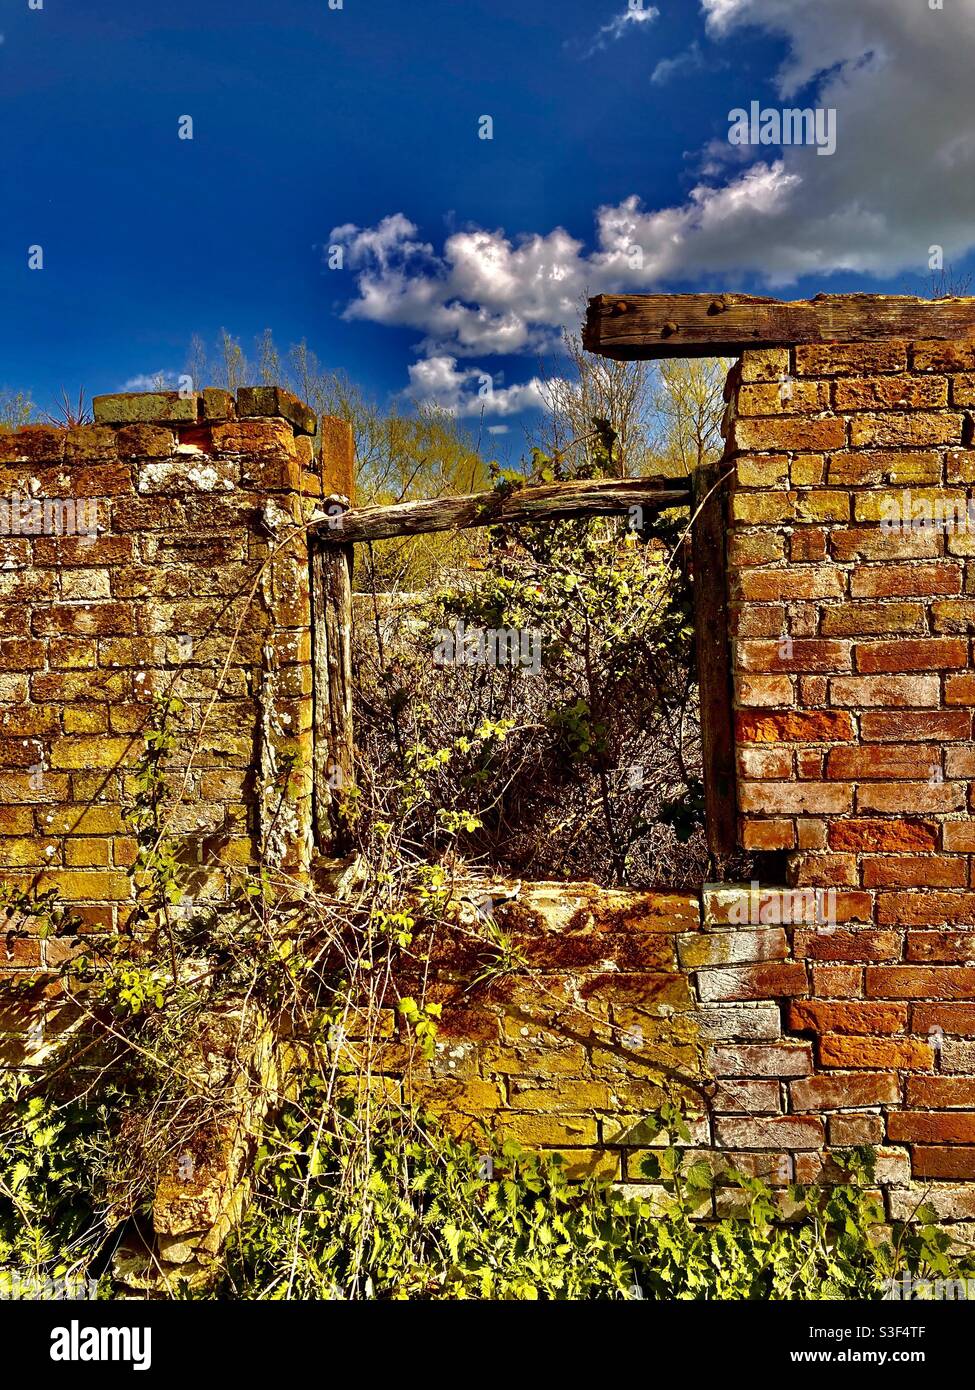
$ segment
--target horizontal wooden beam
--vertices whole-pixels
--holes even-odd
[[[889,339],[962,339],[975,337],[975,297],[923,300],[915,297],[865,294],[816,296],[813,300],[788,301],[737,294],[624,295],[599,295],[590,300],[583,337],[584,346],[592,353],[620,360],[739,355],[743,350],[824,342],[842,343]]]
[[[690,486],[677,479],[655,478],[577,480],[379,506],[339,510],[313,528],[323,541],[339,544],[387,539],[440,531],[623,513],[634,507],[656,511],[690,504]]]

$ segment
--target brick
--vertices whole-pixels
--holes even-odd
[[[728,543],[728,562],[731,567],[762,565],[783,561],[785,546],[784,537],[772,532],[764,531],[751,533],[738,531],[730,535]],[[947,592],[960,592],[960,580],[958,589]]]
[[[738,763],[740,775],[747,779],[787,779],[792,773],[792,751],[787,748],[767,748],[759,746],[745,746],[738,751]]]
[[[975,600],[965,599],[944,599],[933,602],[930,609],[933,630],[938,633],[975,633]]]
[[[889,675],[884,676],[856,676],[831,678],[829,690],[831,703],[840,707],[881,707],[902,706],[906,708],[936,707],[940,701],[940,681],[935,675]]]
[[[678,951],[681,968],[694,969],[707,966],[749,963],[787,959],[788,949],[785,931],[774,928],[765,930],[725,932],[705,934],[693,933],[678,940]]]
[[[955,783],[934,784],[907,781],[886,783],[882,782],[864,784],[858,788],[856,798],[858,812],[870,811],[886,813],[903,812],[907,814],[949,812],[961,810],[965,804],[965,784]]]
[[[867,966],[865,974],[865,990],[868,998],[904,999],[975,999],[975,968],[904,966],[893,965],[883,966]]]
[[[975,370],[975,346],[967,342],[933,341],[917,341],[913,346],[912,352],[913,368],[919,372],[941,372],[970,371]]]
[[[953,1148],[923,1147],[914,1147],[912,1154],[912,1174],[917,1178],[967,1179],[975,1178],[975,1147],[957,1147]]]
[[[905,747],[869,745],[865,746],[843,746],[831,748],[827,756],[827,776],[831,778],[875,780],[928,777],[933,769],[941,767],[941,750],[938,746],[917,744]]]
[[[830,1116],[827,1123],[829,1143],[837,1147],[875,1147],[884,1140],[884,1121],[880,1115],[835,1113]]]
[[[818,1075],[792,1082],[789,1087],[791,1105],[798,1110],[843,1110],[883,1104],[896,1104],[900,1098],[896,1075],[881,1073],[876,1074]]]
[[[700,1006],[694,1013],[695,1024],[701,1038],[717,1042],[734,1040],[745,1041],[773,1040],[781,1036],[781,1025],[779,1008],[776,1003],[758,1006]],[[736,1053],[742,1051],[739,1047],[731,1050]]]
[[[759,381],[769,381],[778,383],[782,377],[788,375],[790,366],[788,349],[749,349],[742,354],[741,363],[741,380],[744,384]]]
[[[896,712],[866,711],[860,717],[862,738],[867,741],[884,742],[915,742],[935,739],[944,742],[955,740],[967,740],[971,735],[971,714],[961,710],[946,711],[900,711]]]
[[[935,962],[958,963],[975,962],[975,931],[932,931],[928,932],[911,932],[907,934],[905,959],[910,962]]]
[[[937,1002],[929,1004],[923,1003],[912,1005],[911,1012],[911,1027],[914,1032],[926,1034],[933,1030],[939,1030],[943,1033],[975,1037],[975,1004]]]
[[[823,815],[842,814],[852,809],[854,788],[849,783],[811,782],[743,783],[739,789],[739,806],[743,811],[762,812],[773,815]]]
[[[830,825],[828,833],[830,847],[837,850],[856,851],[889,851],[934,850],[937,845],[937,829],[933,822],[901,820],[895,821],[860,819],[836,822]]]
[[[802,415],[827,411],[830,407],[830,388],[826,381],[807,381],[799,382],[788,378],[784,381],[775,381],[759,384],[743,384],[737,393],[736,406],[740,416],[757,416]],[[947,404],[947,381],[945,380],[945,404]]]
[[[937,639],[904,639],[894,642],[859,643],[856,648],[856,671],[864,673],[922,671],[930,671],[966,667],[968,663],[968,642],[962,639],[941,638]]]
[[[774,1080],[728,1080],[717,1084],[712,1097],[712,1109],[714,1113],[733,1114],[780,1114],[782,1108],[779,1083]]]
[[[735,679],[735,691],[738,705],[751,708],[778,708],[790,706],[796,702],[791,678],[787,676],[739,676]]]
[[[836,711],[814,711],[776,714],[739,713],[736,718],[737,741],[744,743],[811,743],[850,742],[854,736],[852,720],[848,713]]]
[[[962,887],[967,884],[968,866],[966,860],[947,858],[935,855],[923,856],[902,855],[875,859],[871,858],[865,860],[863,866],[863,882],[865,887]]]
[[[882,895],[878,902],[878,918],[880,922],[901,925],[934,926],[965,925],[975,924],[975,894],[943,891],[935,891],[923,894],[905,892]]]
[[[904,376],[858,377],[837,381],[834,388],[835,409],[839,412],[886,410],[897,408],[914,409],[934,409],[948,407],[948,383],[945,377],[908,378]]]
[[[850,443],[853,447],[870,446],[920,446],[944,444],[948,445],[961,443],[963,415],[956,413],[916,413],[903,414],[889,413],[856,417],[850,423]]]
[[[838,1036],[826,1035],[819,1039],[819,1061],[821,1066],[827,1068],[913,1070],[928,1070],[932,1068],[934,1054],[930,1044],[914,1039],[900,1039]]]
[[[756,1046],[714,1047],[709,1059],[709,1067],[715,1077],[754,1077],[791,1078],[807,1076],[812,1070],[812,1050],[808,1043],[797,1044],[790,1042],[777,1046]]]
[[[790,1030],[822,1033],[864,1035],[893,1034],[905,1032],[908,1020],[908,1005],[899,1003],[854,1002],[848,1003],[826,1002],[813,999],[790,1000],[788,1015]]]
[[[812,972],[813,984],[811,994],[826,999],[859,999],[863,992],[863,969],[857,966],[825,965],[815,965]]]
[[[891,1141],[930,1144],[975,1144],[975,1113],[960,1113],[951,1110],[939,1112],[923,1111],[895,1111],[888,1116],[888,1135]]]
[[[834,961],[878,961],[898,959],[900,954],[900,933],[870,930],[844,931],[829,926],[813,931],[795,931],[795,959],[810,959]]]
[[[907,344],[897,339],[849,344],[815,344],[798,346],[795,351],[796,373],[800,376],[827,376],[848,375],[856,377],[888,372],[905,372],[907,368]]]
[[[884,634],[899,632],[910,633],[926,631],[924,609],[920,603],[882,603],[852,602],[838,607],[830,608],[823,613],[822,631],[825,636],[854,636]]]
[[[744,418],[739,416],[734,420],[728,448],[741,452],[785,451],[826,451],[843,447],[846,442],[846,423],[840,418]],[[958,433],[945,442],[960,442],[960,415]]]
[[[975,704],[975,674],[966,672],[965,674],[950,674],[946,677],[945,686],[945,704],[949,706],[956,705],[970,706]]]
[[[826,1139],[823,1122],[815,1116],[770,1116],[760,1120],[743,1118],[719,1118],[715,1120],[715,1142],[724,1148],[802,1150],[820,1148]]]
[[[759,851],[790,850],[794,848],[796,843],[796,827],[792,821],[785,820],[763,821],[746,821],[741,826],[741,841],[743,849]]]
[[[809,991],[805,967],[800,963],[783,962],[734,968],[699,970],[695,976],[701,1002],[728,1002],[736,1000],[760,1000],[804,994]]]
[[[755,640],[739,641],[735,647],[739,669],[755,672],[846,672],[851,671],[851,646],[849,642],[800,639],[787,641],[761,641]]]
[[[844,575],[834,567],[815,566],[807,568],[767,569],[748,569],[737,576],[736,587],[741,598],[748,601],[769,602],[780,600],[810,600],[842,596],[844,592]]]
[[[975,853],[975,825],[970,821],[962,822],[946,822],[943,827],[943,843],[945,851],[957,851],[967,853]]]
[[[870,561],[891,562],[941,557],[944,547],[944,537],[932,528],[917,529],[904,533],[886,530],[878,526],[833,530],[830,536],[830,549],[835,559],[843,564],[852,561]]]
[[[850,575],[850,593],[853,598],[888,597],[926,597],[932,595],[951,595],[961,593],[961,567],[954,562],[893,565],[857,565]]]
[[[942,1076],[912,1076],[907,1079],[907,1106],[925,1109],[955,1109],[971,1110],[975,1101],[975,1084],[971,1079]]]

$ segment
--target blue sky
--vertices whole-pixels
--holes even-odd
[[[975,106],[971,94],[975,0],[824,0],[421,0],[246,0],[42,0],[0,1],[0,104],[5,134],[4,215],[0,221],[0,386],[29,389],[43,406],[63,387],[98,394],[152,373],[182,370],[193,333],[209,341],[225,326],[247,346],[267,326],[282,345],[305,337],[326,365],[346,370],[385,402],[408,389],[473,418],[483,375],[496,379],[487,423],[519,436],[536,403],[540,360],[555,368],[559,328],[577,322],[580,295],[606,289],[742,289],[793,296],[858,288],[922,292],[932,243],[963,274],[975,239]],[[837,110],[837,152],[728,145],[729,112],[754,100],[768,106],[819,104]],[[28,270],[28,246],[43,246],[43,270]],[[342,247],[343,269],[327,269],[327,247]],[[482,115],[493,117],[493,140],[477,138]],[[193,140],[178,139],[179,118],[192,116]]]

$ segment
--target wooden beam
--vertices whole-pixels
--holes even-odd
[[[310,544],[314,694],[314,765],[313,772],[315,828],[318,847],[321,853],[334,856],[344,853],[350,843],[344,805],[354,786],[354,745],[353,741],[351,636],[352,632],[352,546],[326,546],[313,538]]]
[[[844,343],[888,339],[963,339],[975,337],[975,297],[924,300],[915,297],[865,294],[816,296],[813,300],[789,301],[735,294],[621,295],[600,295],[590,299],[583,339],[587,351],[619,360],[738,355],[746,349],[824,342]]]
[[[579,480],[383,506],[351,508],[320,523],[316,529],[320,539],[332,546],[440,531],[623,513],[635,507],[658,510],[690,504],[690,488],[679,479],[651,478],[623,479]]]
[[[691,543],[696,661],[699,689],[707,838],[717,877],[721,876],[724,863],[736,848],[737,834],[736,780],[726,552],[725,493],[719,466],[697,468],[694,475],[694,510],[691,531]]]

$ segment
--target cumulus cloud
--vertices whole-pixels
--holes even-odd
[[[915,0],[818,0],[815,5],[783,0],[701,0],[709,38],[718,46],[750,26],[784,40],[786,56],[773,80],[782,103],[831,107],[837,111],[838,148],[832,157],[818,158],[814,147],[759,148],[729,146],[722,137],[700,152],[698,181],[680,203],[648,208],[637,194],[597,209],[589,247],[561,227],[520,236],[481,226],[453,232],[437,250],[401,212],[371,228],[337,227],[331,237],[345,246],[356,277],[357,294],[345,311],[349,317],[416,329],[426,360],[453,361],[451,377],[466,376],[457,358],[537,352],[549,348],[564,326],[578,326],[580,300],[586,293],[655,290],[675,281],[732,285],[748,274],[778,291],[803,277],[845,272],[868,276],[925,275],[930,245],[942,246],[947,264],[975,247],[975,104],[971,100],[971,35],[975,28],[975,0],[954,0],[941,11]],[[743,84],[733,103],[743,107],[766,95]],[[457,406],[464,409],[472,378],[458,384]],[[728,112],[715,113],[723,129]]]
[[[408,393],[417,403],[442,409],[460,418],[484,415],[485,417],[514,415],[523,411],[545,408],[547,384],[535,377],[528,382],[505,387],[498,384],[491,373],[478,368],[460,368],[455,356],[441,355],[427,358],[412,365],[409,369],[410,387]]]

